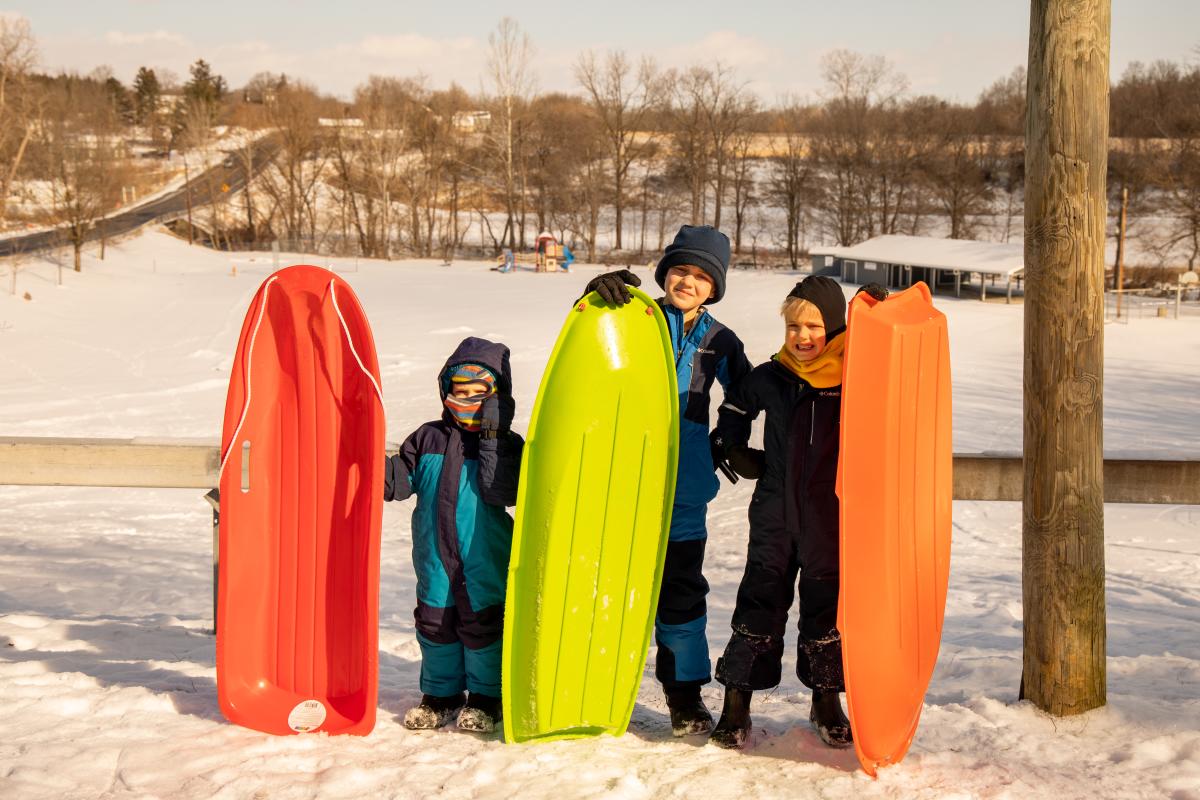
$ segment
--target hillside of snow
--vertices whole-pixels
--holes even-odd
[[[1076,718],[1052,719],[1016,697],[1021,669],[1021,510],[1016,503],[956,502],[950,588],[942,649],[916,739],[906,760],[872,780],[858,769],[854,753],[825,748],[807,724],[808,694],[794,676],[794,627],[780,688],[754,697],[754,739],[744,753],[673,738],[651,659],[629,733],[623,737],[512,746],[453,730],[413,734],[399,720],[419,698],[408,502],[385,505],[382,553],[379,722],[370,737],[273,737],[227,724],[217,706],[211,592],[211,514],[199,491],[0,486],[0,798],[226,797],[563,798],[1161,798],[1200,800],[1200,506],[1106,506],[1109,705]],[[106,262],[87,255],[81,275],[65,269],[60,287],[54,261],[26,258],[11,295],[8,273],[0,272],[0,436],[167,437],[217,442],[234,346],[248,302],[274,265],[269,254],[214,253],[155,232],[110,245]],[[377,339],[390,442],[440,414],[435,374],[454,345],[467,334],[501,340],[512,348],[517,431],[525,431],[540,375],[567,310],[597,267],[578,266],[573,274],[493,273],[481,262],[285,259],[335,268],[357,292]],[[1200,317],[1144,319],[1106,327],[1105,444],[1108,453],[1147,452],[1167,457],[1200,453]],[[1020,450],[1022,306],[937,297],[950,322],[956,452]],[[710,644],[714,660],[723,649],[745,556],[746,511],[753,485],[723,486],[709,513]],[[777,350],[783,334],[777,307],[799,276],[790,273],[734,271],[724,300],[711,310],[742,337],[755,364]],[[712,683],[703,694],[716,714],[721,688]]]

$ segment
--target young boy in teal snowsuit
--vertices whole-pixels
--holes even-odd
[[[664,688],[675,736],[709,733],[713,718],[701,699],[700,687],[711,680],[711,665],[706,634],[708,584],[701,571],[706,544],[706,505],[716,496],[719,486],[709,435],[710,390],[715,379],[727,390],[752,369],[739,338],[705,308],[723,298],[730,255],[729,239],[711,226],[683,226],[657,265],[655,278],[665,295],[657,301],[665,314],[675,355],[680,403],[679,464],[665,564],[655,624],[657,646],[656,676]],[[640,286],[640,279],[627,269],[599,275],[587,285],[587,291],[596,291],[608,304],[623,305],[631,300],[626,285]]]
[[[440,419],[423,424],[405,440],[398,454],[386,459],[385,500],[404,500],[415,493],[417,500],[412,519],[413,560],[417,578],[416,631],[422,654],[420,681],[423,701],[405,714],[404,725],[410,729],[437,729],[457,714],[457,727],[473,732],[492,733],[500,719],[501,654],[504,606],[513,521],[504,508],[515,504],[523,439],[509,429],[514,411],[508,347],[470,336],[459,345],[437,376],[444,409]]]

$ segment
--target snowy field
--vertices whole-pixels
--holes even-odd
[[[211,613],[211,515],[197,490],[0,488],[0,797],[455,798],[843,798],[1200,798],[1200,506],[1107,506],[1109,706],[1078,717],[1055,720],[1016,700],[1021,668],[1020,511],[1015,503],[956,503],[952,568],[944,641],[917,738],[906,760],[872,780],[859,771],[853,752],[826,749],[807,725],[808,694],[795,678],[792,642],[779,689],[755,696],[753,745],[738,753],[671,737],[664,703],[649,665],[630,730],[625,737],[516,746],[453,731],[408,733],[399,718],[419,699],[408,503],[384,506],[379,723],[370,737],[271,737],[227,724],[217,708]],[[217,443],[232,352],[248,300],[272,268],[270,257],[209,253],[157,232],[111,246],[106,263],[87,257],[82,275],[66,271],[64,287],[55,286],[55,264],[30,259],[18,275],[16,297],[0,274],[0,435],[190,438]],[[451,349],[467,333],[501,340],[512,347],[518,431],[525,429],[540,375],[568,306],[597,268],[578,267],[574,275],[497,274],[478,263],[319,261],[343,273],[364,303],[378,346],[391,442],[440,413],[434,375]],[[1167,455],[1200,453],[1200,318],[1139,320],[1106,328],[1106,449]],[[1022,306],[938,299],[950,322],[954,376],[955,451],[1020,450]],[[710,639],[714,660],[723,647],[744,557],[749,481],[724,489],[709,511]],[[740,334],[756,364],[779,347],[778,303],[797,278],[794,274],[736,272],[715,314]],[[710,708],[719,710],[720,688],[704,691]]]

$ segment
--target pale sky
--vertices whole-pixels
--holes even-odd
[[[909,79],[910,91],[966,101],[1026,60],[1029,8],[1027,0],[839,0],[820,2],[805,0],[641,0],[482,2],[471,0],[364,0],[273,2],[214,0],[106,0],[87,2],[0,0],[0,13],[27,17],[39,42],[41,69],[88,71],[106,63],[127,83],[141,65],[168,69],[185,78],[189,63],[202,56],[235,88],[259,71],[284,72],[314,82],[321,90],[345,96],[371,74],[426,75],[430,88],[443,88],[454,80],[472,92],[480,90],[489,34],[504,14],[513,17],[532,38],[535,50],[532,65],[538,89],[576,91],[571,65],[583,50],[622,49],[632,56],[651,55],[664,67],[720,62],[732,66],[760,97],[770,103],[787,94],[812,98],[821,87],[820,55],[838,47],[887,56]],[[1131,61],[1200,61],[1200,0],[1113,0],[1112,75],[1116,80]]]

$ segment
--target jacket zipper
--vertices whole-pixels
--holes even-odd
[[[680,312],[680,342],[679,346],[676,350],[676,356],[675,363],[678,370],[681,361],[683,349],[685,348],[686,340],[699,322],[700,314],[694,319],[692,327],[690,331],[687,329],[686,324],[683,319],[682,312]]]

